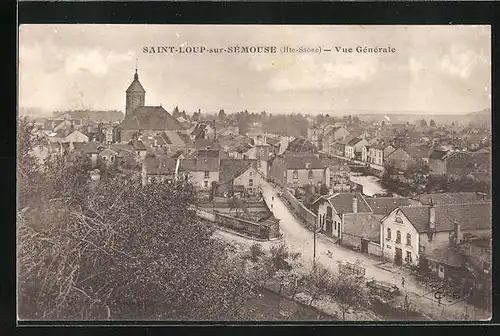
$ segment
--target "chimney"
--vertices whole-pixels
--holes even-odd
[[[353,213],[357,213],[358,207],[358,200],[355,194],[352,201],[353,202],[352,205],[352,211]]]
[[[432,197],[430,201],[429,214],[429,229],[434,230],[435,228],[435,209],[434,204],[432,199]]]

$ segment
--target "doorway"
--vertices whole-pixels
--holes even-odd
[[[327,219],[326,222],[326,231],[328,236],[332,236],[332,232],[333,230],[332,225],[332,221]]]
[[[396,251],[395,254],[395,264],[399,266],[403,265],[402,264],[402,250],[400,248],[396,248],[395,251]]]
[[[364,253],[368,253],[368,240],[363,238],[361,240],[361,252]]]
[[[444,279],[445,274],[444,267],[443,265],[439,265],[438,268],[438,274],[439,278]]]

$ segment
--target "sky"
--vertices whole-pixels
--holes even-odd
[[[146,91],[146,105],[161,105],[170,112],[175,105],[187,112],[198,111],[212,113],[223,109],[227,112],[246,110],[252,112],[289,113],[293,112],[342,114],[350,111],[445,114],[457,114],[477,111],[491,107],[491,31],[489,26],[358,26],[194,25],[21,25],[19,33],[19,106],[23,108],[40,108],[47,111],[71,109],[125,110],[125,91],[133,78],[137,61],[139,78]],[[143,53],[143,47],[182,46],[228,47],[235,46],[258,46],[330,48],[333,52],[310,53],[240,54],[215,54]],[[395,53],[336,53],[335,46],[354,49],[358,46],[396,48]]]

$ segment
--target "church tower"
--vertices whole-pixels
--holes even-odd
[[[143,87],[139,81],[138,72],[137,74],[137,67],[135,71],[134,79],[126,91],[126,116],[131,115],[136,108],[139,107],[145,106],[145,91]]]

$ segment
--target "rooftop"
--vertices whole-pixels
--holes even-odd
[[[459,204],[435,205],[435,232],[441,232],[452,231],[454,228],[454,222],[459,223],[462,231],[471,230],[492,229],[492,206],[491,202],[480,202],[482,203]],[[420,234],[429,231],[429,207],[398,207],[413,225]]]

